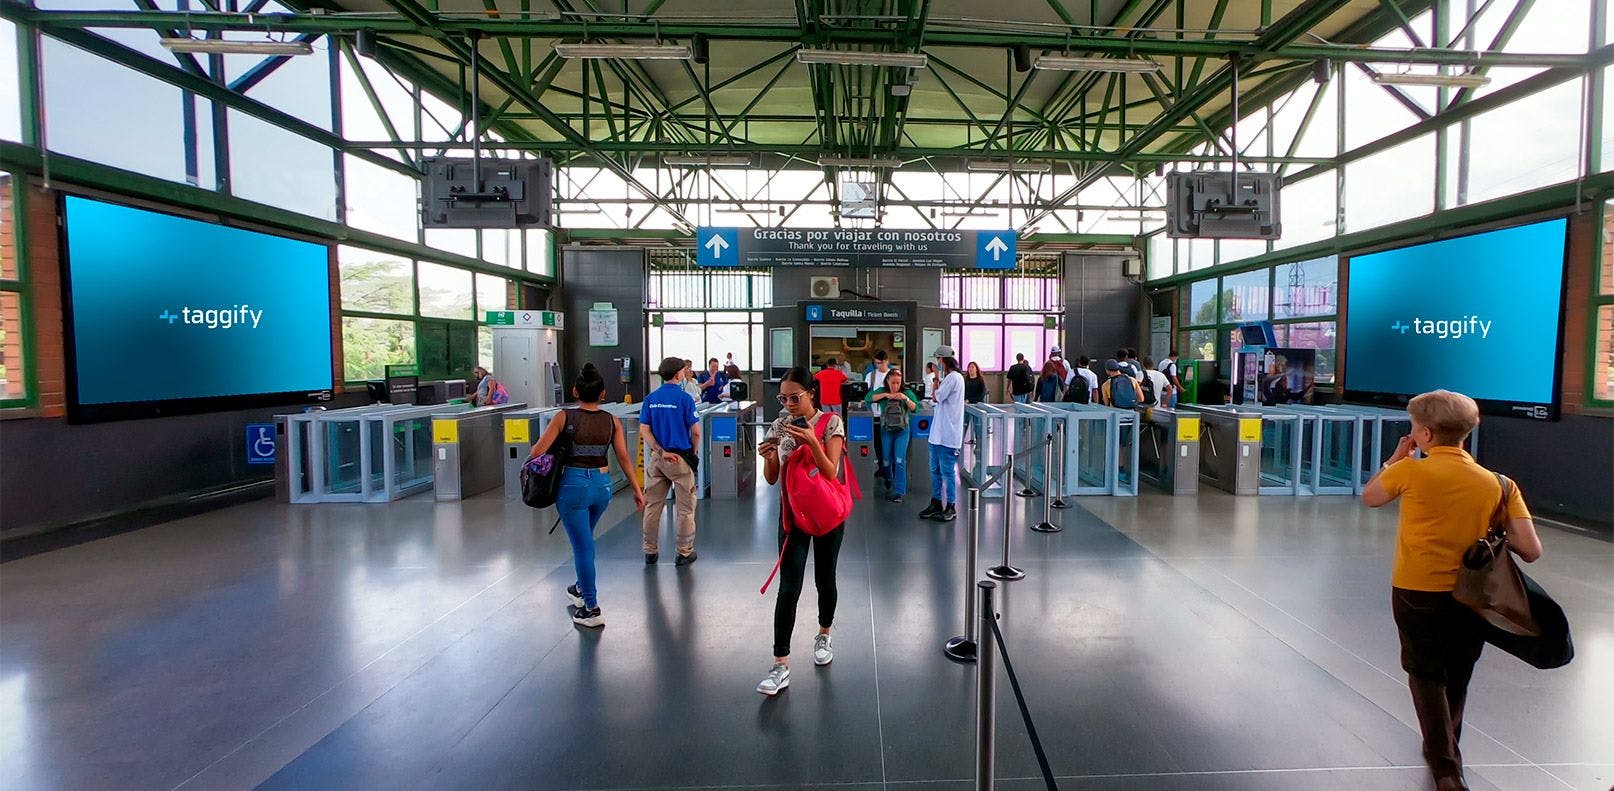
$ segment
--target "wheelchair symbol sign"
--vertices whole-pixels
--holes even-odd
[[[275,436],[275,429],[273,424],[249,424],[245,427],[246,435],[246,455],[248,464],[273,464],[275,460],[276,449]]]

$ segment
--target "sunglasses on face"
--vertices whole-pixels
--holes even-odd
[[[803,392],[792,394],[781,394],[777,396],[778,401],[783,405],[795,405],[810,397],[810,393]]]

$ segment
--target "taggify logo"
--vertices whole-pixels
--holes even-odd
[[[1397,320],[1390,326],[1391,330],[1404,335],[1410,330],[1416,335],[1429,335],[1444,340],[1449,339],[1454,340],[1477,333],[1481,335],[1481,339],[1486,339],[1495,321],[1484,320],[1477,316],[1465,316],[1457,319],[1425,320],[1415,316],[1409,323]]]
[[[228,308],[194,309],[187,306],[174,313],[166,308],[157,318],[171,326],[178,322],[213,329],[226,329],[250,324],[250,329],[256,329],[262,321],[264,309],[251,309],[249,305],[242,304]]]

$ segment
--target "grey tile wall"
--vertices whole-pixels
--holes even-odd
[[[607,400],[620,401],[627,392],[639,401],[644,397],[648,367],[660,362],[646,360],[645,317],[644,305],[647,299],[647,271],[644,251],[632,248],[606,247],[566,247],[561,254],[561,285],[556,302],[565,315],[563,371],[569,381],[585,362],[593,361],[607,380]],[[589,345],[588,312],[596,302],[609,302],[618,310],[620,344],[615,347],[594,347]],[[625,356],[632,361],[631,381],[626,386],[621,382],[619,358]]]

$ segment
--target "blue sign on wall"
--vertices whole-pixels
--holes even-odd
[[[730,416],[714,416],[711,420],[711,442],[737,442],[737,418]]]
[[[818,322],[823,320],[823,309],[822,305],[816,304],[810,304],[805,307],[806,313],[806,320],[810,322]]]
[[[276,455],[275,428],[273,424],[247,424],[245,428],[246,442],[246,460],[249,465],[274,464]]]

